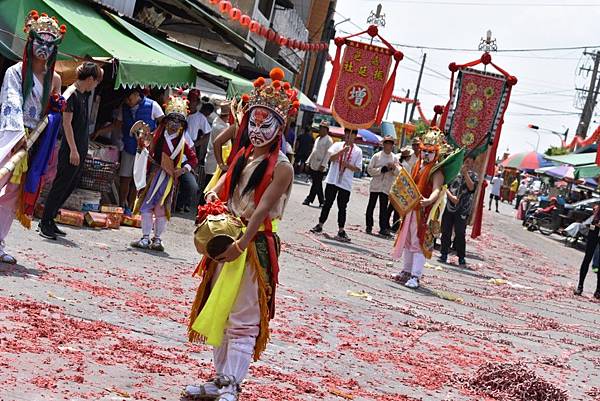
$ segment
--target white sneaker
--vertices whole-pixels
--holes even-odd
[[[405,286],[412,289],[416,289],[419,288],[419,278],[413,276],[406,282]]]

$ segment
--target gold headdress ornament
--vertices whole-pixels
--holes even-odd
[[[422,147],[426,149],[428,148],[432,148],[439,151],[442,146],[445,142],[445,136],[443,132],[436,127],[432,127],[429,131],[422,136]]]
[[[179,114],[185,118],[188,116],[189,108],[189,102],[185,96],[182,96],[183,91],[179,91],[177,95],[170,96],[166,105],[164,105],[166,115],[173,114]]]
[[[57,39],[62,39],[66,31],[66,27],[64,24],[59,26],[59,23],[56,17],[50,17],[45,13],[39,14],[36,10],[32,10],[27,16],[25,20],[24,32],[31,35],[49,34],[53,36]]]
[[[283,82],[284,74],[281,69],[276,67],[271,70],[270,75],[271,81],[269,82],[262,77],[260,77],[253,82],[254,88],[251,93],[242,95],[242,103],[247,104],[247,110],[256,107],[264,107],[274,112],[282,121],[286,121],[288,117],[296,114],[300,105],[297,91],[290,86],[289,82]]]

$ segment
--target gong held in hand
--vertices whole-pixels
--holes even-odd
[[[131,135],[136,138],[137,142],[138,152],[149,147],[152,141],[152,133],[149,125],[143,121],[139,120],[133,124],[130,130]]]

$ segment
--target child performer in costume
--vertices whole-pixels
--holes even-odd
[[[192,171],[197,166],[197,158],[195,152],[186,142],[184,133],[187,127],[186,117],[188,113],[188,102],[185,98],[178,96],[171,96],[165,108],[166,115],[154,132],[152,142],[149,148],[150,168],[149,183],[141,192],[136,202],[134,213],[141,213],[143,238],[132,243],[131,247],[164,251],[164,247],[161,240],[161,235],[165,230],[170,213],[173,196],[179,177],[186,172]],[[150,241],[150,235],[154,226],[154,237]]]
[[[182,393],[187,400],[212,399],[223,401],[238,400],[241,384],[247,374],[252,359],[257,360],[266,347],[269,336],[269,320],[274,316],[275,292],[278,281],[278,271],[279,239],[277,235],[278,222],[282,217],[291,190],[294,168],[280,149],[282,135],[288,124],[288,118],[297,112],[299,104],[296,91],[286,82],[282,82],[284,75],[280,69],[275,68],[270,74],[272,83],[258,77],[254,84],[255,88],[250,95],[243,95],[247,108],[240,124],[238,136],[247,134],[250,143],[239,148],[227,172],[219,181],[212,192],[206,193],[206,200],[210,203],[221,201],[225,203],[230,213],[239,218],[245,226],[243,234],[213,261],[205,257],[200,265],[202,279],[192,309],[189,331],[191,341],[202,341],[214,347],[214,362],[217,378],[203,385],[188,385]]]
[[[0,184],[0,263],[16,264],[16,259],[4,251],[5,240],[16,214],[25,226],[29,229],[31,216],[39,191],[40,181],[46,170],[51,154],[54,149],[60,124],[60,110],[61,106],[58,102],[61,86],[60,76],[54,72],[54,68],[59,45],[66,31],[65,25],[59,26],[57,20],[32,10],[26,18],[24,29],[27,35],[22,61],[8,68],[5,74],[0,94],[0,168],[6,164],[14,152],[22,148],[29,132],[37,127],[48,110],[50,95],[56,95],[55,104],[56,109],[53,114],[44,133],[39,138],[33,151],[17,165],[12,175],[6,175]]]
[[[426,259],[431,259],[434,243],[434,234],[438,221],[431,218],[432,213],[439,211],[440,205],[437,198],[444,195],[441,191],[444,181],[444,175],[439,166],[439,159],[441,147],[444,141],[444,136],[442,132],[436,129],[432,129],[423,136],[420,154],[412,170],[412,177],[422,196],[421,201],[404,217],[394,245],[393,256],[397,258],[403,257],[404,266],[402,272],[394,275],[394,279],[398,282],[414,289],[418,288]]]

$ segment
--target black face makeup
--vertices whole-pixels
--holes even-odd
[[[169,119],[169,121],[167,121],[166,128],[169,134],[174,134],[178,132],[182,127],[182,125],[181,121],[174,119]]]

